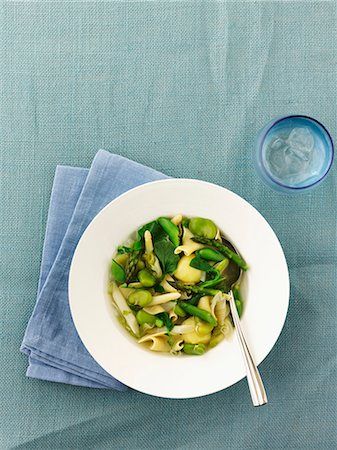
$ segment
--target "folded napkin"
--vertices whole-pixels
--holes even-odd
[[[80,237],[88,225],[98,212],[112,200],[129,189],[151,181],[166,178],[163,174],[122,157],[100,150],[95,157],[90,170],[63,166],[57,166],[51,196],[43,251],[36,306],[28,324],[21,348],[21,351],[28,355],[29,363],[26,376],[40,379],[90,387],[104,388],[127,389],[124,385],[112,377],[97,364],[84,347],[76,331],[71,317],[68,300],[68,276],[73,254]]]

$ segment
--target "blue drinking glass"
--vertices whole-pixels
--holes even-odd
[[[263,128],[258,136],[254,159],[257,171],[268,185],[279,191],[293,193],[306,191],[322,182],[330,170],[334,156],[334,147],[332,139],[327,129],[318,121],[310,117],[302,115],[291,115],[272,120]]]

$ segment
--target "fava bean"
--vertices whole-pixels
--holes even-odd
[[[195,235],[198,236],[210,239],[214,239],[217,233],[217,227],[213,221],[209,219],[201,218],[198,217],[190,219],[189,226],[190,231]]]
[[[137,321],[139,324],[140,325],[149,324],[154,325],[159,328],[163,326],[164,322],[160,319],[158,318],[154,315],[149,314],[142,310],[141,310],[137,312],[136,317]]]
[[[156,279],[154,275],[147,269],[144,268],[138,272],[138,279],[144,287],[153,287],[156,283]]]
[[[138,289],[140,290],[136,290],[130,294],[128,298],[128,302],[133,305],[137,305],[143,307],[147,306],[148,305],[152,302],[152,296],[150,292],[146,290]]]
[[[177,304],[174,308],[174,312],[180,317],[184,317],[186,316],[186,312],[178,305]]]

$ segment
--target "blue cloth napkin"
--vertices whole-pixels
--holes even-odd
[[[76,331],[71,317],[68,300],[68,276],[73,254],[80,237],[90,222],[103,207],[122,193],[136,186],[155,180],[166,178],[163,174],[122,157],[100,150],[95,157],[90,170],[63,166],[58,166],[55,174],[50,203],[42,259],[37,300],[33,313],[28,324],[21,348],[21,351],[28,355],[29,363],[26,375],[30,377],[88,387],[126,389],[124,385],[113,378],[96,363],[84,347]]]

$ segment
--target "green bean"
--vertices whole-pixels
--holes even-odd
[[[144,287],[152,287],[156,284],[156,280],[157,281],[155,277],[149,270],[144,268],[138,272],[138,279]]]
[[[136,315],[136,319],[139,324],[140,325],[144,325],[145,323],[149,324],[154,325],[159,328],[163,326],[164,322],[160,319],[158,318],[154,315],[149,314],[142,310],[139,310]]]
[[[167,234],[169,238],[176,248],[177,247],[178,247],[180,243],[180,239],[179,236],[180,232],[178,226],[173,223],[172,221],[165,217],[159,217],[158,222],[163,229]]]
[[[136,290],[129,295],[128,299],[128,303],[132,304],[133,305],[138,305],[142,307],[144,307],[148,305],[152,302],[152,297],[151,293],[147,290],[146,290],[138,289],[140,290]]]
[[[205,353],[206,348],[204,344],[193,344],[185,343],[183,347],[183,352],[190,355],[201,355]]]
[[[111,268],[111,273],[114,280],[120,283],[124,283],[126,280],[126,276],[124,268],[113,259],[112,261]]]
[[[232,291],[233,293],[234,299],[242,301],[241,300],[241,294],[239,290],[239,285],[236,285],[232,287]]]
[[[214,247],[224,254],[228,258],[238,265],[242,270],[247,271],[249,267],[247,263],[238,255],[229,248],[223,244],[215,240],[197,236],[198,237],[193,237],[192,240],[196,242]]]
[[[206,260],[211,261],[219,262],[225,259],[225,257],[223,254],[216,250],[209,248],[203,248],[197,251],[197,255]]]
[[[243,309],[243,304],[241,294],[238,287],[234,287],[232,290],[236,306],[239,317],[241,317]]]
[[[183,310],[189,314],[197,317],[209,323],[214,326],[218,325],[217,324],[217,321],[211,313],[203,309],[197,307],[186,302],[181,302],[181,300],[178,304]]]
[[[209,219],[196,217],[191,219],[190,218],[189,227],[190,230],[194,235],[210,239],[214,239],[217,233],[217,228],[215,224],[212,220]]]
[[[237,309],[238,315],[240,317],[241,317],[243,309],[243,306],[241,301],[239,300],[235,300],[235,304]]]
[[[186,312],[178,305],[177,304],[174,308],[174,312],[180,317],[184,317],[186,316]]]

